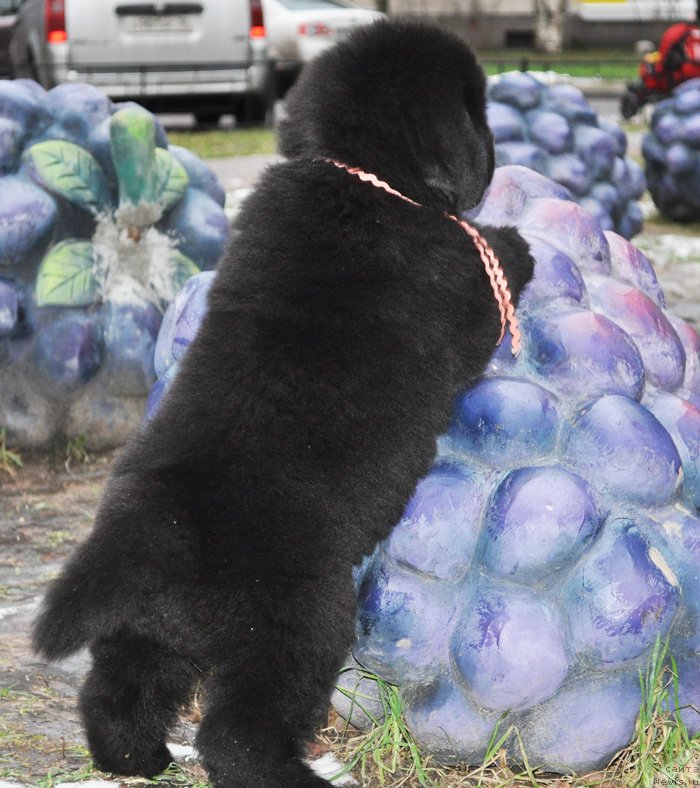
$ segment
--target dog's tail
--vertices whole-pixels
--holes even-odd
[[[91,535],[78,549],[48,590],[35,621],[32,636],[32,644],[36,653],[51,661],[63,659],[102,637],[109,637],[125,627],[148,634],[164,622],[158,614],[165,595],[174,595],[172,579],[173,567],[186,574],[194,572],[187,518],[182,507],[172,512],[171,489],[162,485],[150,485],[147,496],[129,480],[114,479],[105,495]]]
[[[104,566],[93,535],[77,552],[66,566],[58,579],[54,581],[43,601],[33,628],[32,643],[34,651],[50,661],[60,660],[71,655],[117,625],[120,618],[126,618],[126,610],[115,616],[115,584],[118,580],[118,568]]]

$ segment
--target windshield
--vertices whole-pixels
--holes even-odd
[[[21,4],[21,0],[0,0],[0,15],[3,16],[15,14]]]
[[[351,3],[344,0],[279,0],[285,7],[292,10],[310,10],[336,8],[358,8]]]

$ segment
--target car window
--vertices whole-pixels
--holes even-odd
[[[22,0],[0,0],[0,15],[5,16],[15,14],[22,2]]]
[[[353,4],[344,0],[279,0],[285,7],[291,10],[309,10],[335,8],[357,8]]]

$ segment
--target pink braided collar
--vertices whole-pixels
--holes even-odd
[[[462,227],[472,240],[479,253],[490,281],[499,308],[501,320],[501,333],[497,344],[500,344],[508,326],[512,339],[512,353],[515,357],[520,353],[522,339],[507,280],[499,261],[489,244],[479,231],[466,221],[452,214],[445,212],[444,217],[455,222]],[[350,166],[331,158],[320,157],[316,160],[327,162],[355,176],[361,180],[385,191],[412,205],[419,207],[423,206],[394,189],[387,183],[378,179],[375,175],[364,172],[361,168]]]

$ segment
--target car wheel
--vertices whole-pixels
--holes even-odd
[[[275,73],[275,94],[278,99],[284,98],[286,94],[292,86],[298,77],[301,71],[301,67],[296,68],[281,70]]]
[[[31,55],[28,51],[19,63],[13,63],[13,78],[29,78],[38,81],[36,67]]]
[[[620,113],[624,119],[630,119],[636,114],[644,103],[639,94],[630,89],[629,88],[621,98],[620,103]]]
[[[260,125],[266,122],[271,106],[266,96],[252,94],[235,100],[233,108],[233,112],[237,125]]]
[[[215,111],[199,111],[194,113],[196,122],[198,126],[210,126],[217,126],[222,113]]]
[[[35,81],[43,86],[47,90],[54,86],[48,84],[42,79],[39,68],[32,53],[28,51],[26,59],[26,62],[24,66],[24,76]]]

